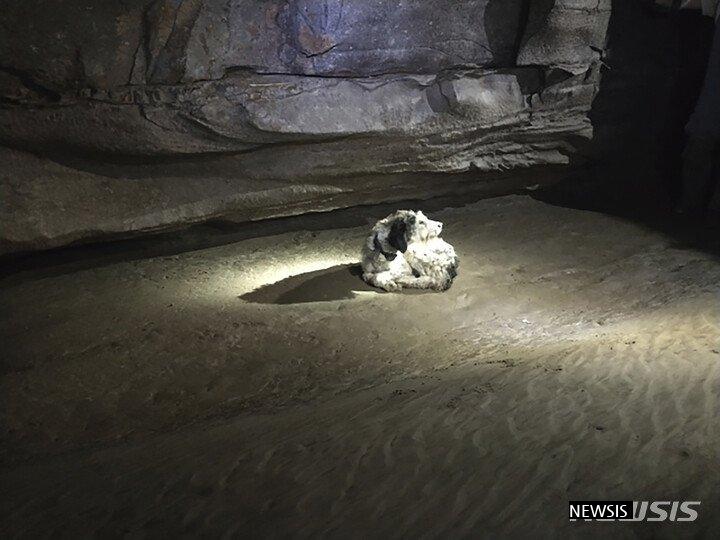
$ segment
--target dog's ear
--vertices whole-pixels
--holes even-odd
[[[388,261],[392,261],[397,257],[397,253],[385,253],[379,240],[377,235],[375,235],[373,240],[374,248],[378,251],[382,253]]]
[[[397,250],[403,253],[407,251],[407,238],[406,240],[407,223],[402,219],[397,219],[391,226],[387,239],[390,245]]]

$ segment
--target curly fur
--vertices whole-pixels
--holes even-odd
[[[457,274],[459,260],[452,246],[440,238],[443,224],[428,218],[420,211],[399,210],[376,223],[363,246],[361,264],[363,272],[363,279],[370,284],[388,291],[396,291],[406,288],[432,289],[442,291],[448,290]]]

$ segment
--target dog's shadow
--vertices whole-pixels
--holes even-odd
[[[263,286],[255,290],[240,296],[241,299],[251,303],[283,305],[316,302],[325,302],[355,298],[355,292],[367,292],[381,294],[388,294],[382,290],[369,285],[362,280],[362,270],[359,264],[349,264],[336,266],[320,270],[292,276],[275,283]],[[419,290],[403,291],[403,294],[418,294]]]
[[[361,278],[362,271],[360,265],[356,264],[342,265],[292,276],[275,283],[263,286],[249,293],[245,294],[239,297],[248,302],[266,304],[292,304],[314,302],[323,302],[353,298],[353,291],[361,291],[384,292],[367,285]]]

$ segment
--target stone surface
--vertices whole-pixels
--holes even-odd
[[[11,0],[0,25],[0,144],[30,151],[43,157],[7,152],[1,188],[13,194],[3,231],[24,229],[22,243],[1,232],[5,251],[51,247],[112,234],[159,230],[233,213],[233,219],[243,219],[234,201],[273,185],[279,196],[267,195],[265,216],[329,208],[324,200],[338,189],[354,193],[333,204],[346,205],[376,201],[407,177],[432,179],[436,189],[423,189],[422,196],[446,193],[473,175],[478,187],[504,173],[512,189],[516,172],[535,166],[570,165],[580,142],[593,136],[588,114],[599,84],[599,56],[611,6],[605,1],[524,2],[519,0],[338,1],[132,1],[121,4],[66,0],[50,12],[38,1]],[[59,206],[52,201],[82,199],[102,214],[137,216],[118,229],[84,211],[83,219],[68,217],[83,205],[70,206],[64,217],[43,213]],[[288,205],[287,193],[303,194],[304,204],[273,210]],[[209,179],[203,169],[210,159],[221,174]],[[162,214],[151,209],[154,200],[162,200]],[[117,204],[105,186],[116,185]],[[183,165],[197,174],[176,173]],[[394,197],[413,195],[409,187]]]
[[[130,84],[170,84],[222,78],[228,70],[244,68],[262,73],[285,73],[330,76],[368,76],[391,73],[433,73],[460,65],[477,66],[512,66],[524,3],[520,0],[274,0],[267,1],[247,0],[228,2],[216,0],[136,0],[120,3],[99,3],[88,0],[63,0],[50,12],[42,0],[10,0],[5,3],[0,52],[4,65],[28,74],[34,81],[57,91],[72,88],[110,88]]]
[[[587,64],[599,60],[604,49],[606,33],[611,11],[611,0],[597,0],[590,2],[583,0],[540,0],[530,2],[528,19],[521,45],[518,52],[517,65],[557,65],[564,66],[572,70],[583,71]]]
[[[23,152],[0,148],[0,157],[4,166],[0,173],[0,254],[51,248],[69,244],[88,238],[124,238],[140,231],[151,232],[177,228],[210,220],[241,222],[341,208],[357,204],[427,198],[439,195],[493,196],[551,180],[557,176],[557,167],[549,166],[520,170],[510,178],[500,173],[486,174],[480,183],[475,173],[447,175],[441,173],[385,174],[326,178],[317,184],[310,174],[302,181],[285,181],[259,177],[238,176],[234,171],[238,165],[224,157],[209,157],[201,162],[168,162],[155,166],[77,162],[69,166]]]

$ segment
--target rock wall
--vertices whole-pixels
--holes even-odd
[[[610,12],[610,0],[134,0],[98,3],[92,0],[58,0],[51,10],[43,0],[7,0],[0,26],[0,141],[4,165],[0,180],[0,253],[54,247],[74,242],[181,226],[212,218],[240,221],[386,200],[397,200],[534,183],[572,161],[580,144],[593,136],[588,114],[599,83],[599,69]]]

